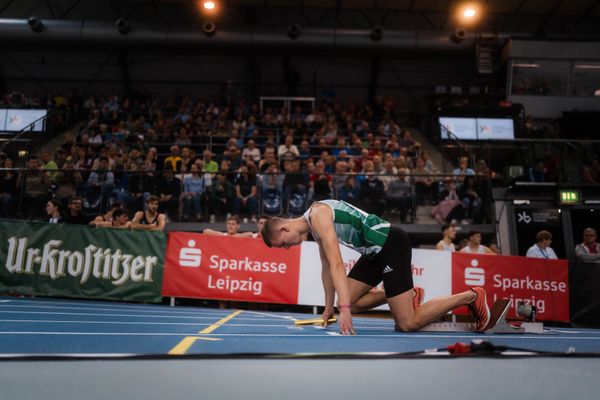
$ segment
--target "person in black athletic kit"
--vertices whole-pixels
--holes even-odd
[[[155,196],[151,196],[146,200],[147,207],[147,211],[137,211],[131,222],[130,229],[135,230],[140,230],[163,231],[166,224],[166,218],[164,214],[158,212],[159,202],[159,198]]]

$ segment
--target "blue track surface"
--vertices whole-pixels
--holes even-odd
[[[395,333],[392,320],[355,317],[354,323],[358,336],[346,337],[337,335],[337,324],[326,328],[310,326],[296,327],[292,319],[314,318],[314,315],[286,313],[243,311],[221,324],[216,324],[222,319],[231,315],[235,310],[132,304],[92,301],[0,297],[0,354],[166,354],[187,338],[189,345],[182,353],[186,354],[201,353],[318,353],[409,352],[443,347],[458,341],[467,342],[477,338],[489,340],[496,344],[542,351],[566,352],[571,348],[580,353],[600,352],[600,330],[574,329],[556,329],[544,334],[488,335],[464,333]],[[212,329],[210,333],[199,333],[206,328]]]

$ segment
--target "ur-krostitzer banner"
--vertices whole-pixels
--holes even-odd
[[[161,232],[127,231],[91,228],[84,226],[23,221],[1,220],[0,225],[0,293],[95,298],[135,301],[156,302],[161,301],[161,291],[166,235]]]
[[[165,265],[163,296],[232,300],[297,304],[299,271],[300,246],[295,246],[289,249],[269,249],[261,239],[209,236],[194,233],[170,232]]]

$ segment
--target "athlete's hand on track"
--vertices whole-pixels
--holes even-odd
[[[328,322],[327,321],[331,318],[335,316],[333,307],[329,307],[329,308],[326,307],[322,315],[323,325],[324,327],[328,326]]]
[[[349,308],[341,308],[339,316],[338,321],[340,329],[340,333],[343,335],[355,335],[355,332],[353,328],[352,317],[351,313]]]

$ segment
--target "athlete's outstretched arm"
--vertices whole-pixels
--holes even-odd
[[[340,311],[339,326],[340,324],[340,332],[345,335],[350,335],[354,333],[350,308],[350,297],[347,278],[336,235],[333,224],[333,212],[330,208],[323,206],[313,210],[311,216],[311,220],[314,232],[320,237],[321,245],[329,266],[329,272],[336,292],[338,296],[338,307]]]
[[[322,315],[323,322],[326,327],[328,319],[334,316],[335,289],[330,273],[329,268],[329,264],[323,250],[322,244],[320,240],[316,240],[319,247],[319,253],[322,265],[321,276],[325,294],[325,309]]]

